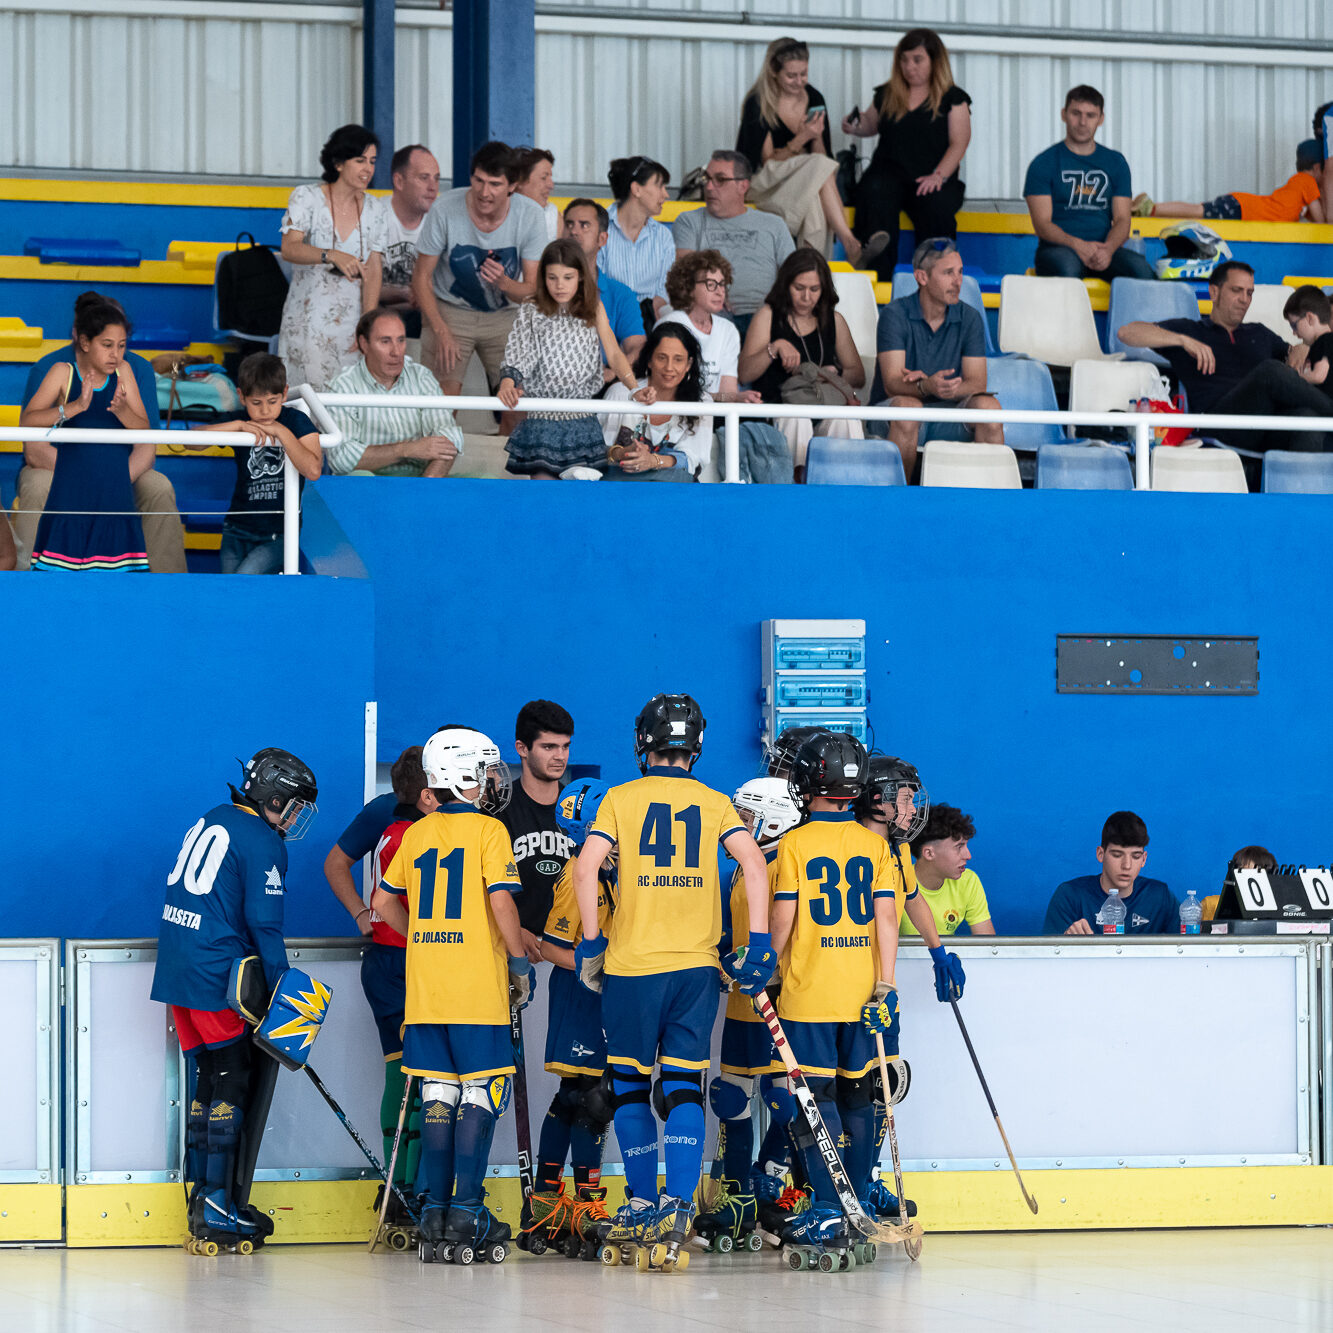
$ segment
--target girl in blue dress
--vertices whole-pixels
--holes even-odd
[[[133,482],[154,465],[153,444],[62,442],[58,428],[146,430],[149,422],[133,375],[123,362],[130,329],[120,308],[90,293],[75,304],[73,362],[59,362],[51,368],[21,415],[21,425],[56,428],[49,441],[57,450],[54,476],[34,543],[32,569],[147,572],[148,565],[143,534],[133,495]]]

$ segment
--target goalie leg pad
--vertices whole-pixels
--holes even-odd
[[[780,1125],[789,1124],[796,1116],[796,1105],[786,1076],[769,1074],[762,1077],[760,1081],[760,1094],[769,1111],[772,1121]]]
[[[462,1085],[462,1105],[473,1106],[485,1109],[495,1118],[501,1116],[508,1107],[512,1090],[512,1079],[507,1075],[497,1075],[492,1077],[466,1080]]]
[[[255,1030],[255,1043],[286,1068],[294,1070],[304,1066],[326,1015],[332,992],[330,988],[299,968],[289,968],[279,980],[266,1014]]]
[[[749,1118],[754,1079],[748,1076],[725,1073],[711,1080],[709,1087],[709,1104],[715,1116],[720,1120],[731,1121]]]
[[[909,1063],[904,1057],[887,1061],[889,1080],[889,1089],[888,1104],[897,1105],[905,1099],[910,1089],[911,1071]],[[882,1106],[885,1101],[884,1090],[877,1066],[871,1073],[875,1101]]]

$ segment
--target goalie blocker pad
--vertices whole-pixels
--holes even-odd
[[[290,968],[282,974],[270,1000],[266,1002],[262,963],[256,955],[235,961],[232,967],[228,990],[230,1006],[254,1029],[253,1039],[256,1046],[291,1071],[305,1066],[326,1014],[332,993],[331,988],[298,968]]]
[[[256,954],[234,960],[230,970],[227,993],[229,1007],[241,1017],[250,1027],[258,1027],[269,1007],[269,997],[261,960]]]

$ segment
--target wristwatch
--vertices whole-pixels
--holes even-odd
[[[320,254],[320,262],[324,265],[329,265],[328,249],[323,249]]]

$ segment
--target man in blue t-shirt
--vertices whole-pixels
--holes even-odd
[[[1123,247],[1130,233],[1132,194],[1130,169],[1123,155],[1096,143],[1094,138],[1104,119],[1104,99],[1098,90],[1082,84],[1068,91],[1061,117],[1067,131],[1063,140],[1039,154],[1028,167],[1023,191],[1038,240],[1034,267],[1038,276],[1114,278],[1118,276],[1151,279],[1155,276],[1143,255]]]
[[[629,287],[597,268],[596,259],[598,252],[606,245],[609,234],[609,214],[604,206],[590,198],[576,198],[566,206],[563,216],[563,236],[578,243],[595,272],[600,296],[613,335],[631,364],[646,341],[642,311],[635,295]],[[604,379],[609,383],[615,378],[607,365],[603,350]]]
[[[1096,935],[1102,932],[1095,919],[1111,892],[1118,892],[1126,910],[1124,929],[1127,934],[1166,934],[1178,931],[1178,903],[1164,882],[1141,876],[1149,840],[1145,822],[1132,811],[1118,811],[1107,817],[1096,856],[1102,867],[1101,875],[1087,875],[1065,881],[1057,887],[1048,906],[1042,934]]]

